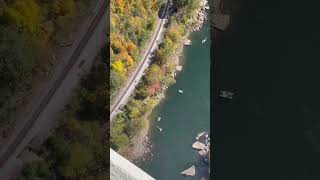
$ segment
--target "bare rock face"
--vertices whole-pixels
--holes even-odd
[[[196,140],[200,139],[199,138],[205,134],[205,132],[203,132],[199,133],[196,137]]]
[[[196,173],[195,167],[193,164],[191,167],[187,169],[180,173],[187,176],[194,176]]]
[[[186,38],[183,42],[184,45],[186,46],[190,46],[191,42],[191,40],[187,39]]]
[[[181,71],[182,70],[182,66],[177,66],[176,69],[177,71]]]
[[[206,156],[207,152],[207,151],[203,149],[198,152],[201,156]]]
[[[200,142],[196,141],[196,142],[192,144],[192,147],[195,149],[200,150],[204,150],[206,148],[205,144],[204,144]]]

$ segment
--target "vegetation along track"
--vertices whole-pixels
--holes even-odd
[[[168,0],[166,4],[165,8],[160,18],[160,23],[155,35],[152,40],[150,45],[149,46],[147,51],[144,55],[143,61],[140,63],[137,69],[133,75],[133,77],[128,84],[125,89],[123,93],[119,95],[119,97],[113,105],[112,105],[110,113],[111,114],[115,113],[115,112],[123,99],[128,92],[129,89],[134,83],[135,82],[138,75],[144,66],[144,65],[148,58],[148,54],[149,54],[153,46],[157,39],[159,33],[161,29],[162,25],[165,21],[165,16],[166,18],[167,11],[169,4],[169,0]]]
[[[46,95],[45,96],[40,103],[33,112],[30,118],[29,118],[24,126],[11,143],[12,144],[9,144],[7,148],[0,158],[0,168],[4,167],[3,166],[15,151],[15,150],[22,141],[25,136],[33,126],[39,116],[43,111],[48,103],[62,83],[72,67],[73,67],[84,48],[97,26],[101,20],[103,16],[107,11],[109,4],[109,0],[105,1],[104,1],[96,16],[94,18],[85,34],[74,51],[65,67],[62,72],[59,76],[58,78],[53,84]]]

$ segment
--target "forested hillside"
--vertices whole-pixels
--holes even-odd
[[[110,47],[111,69],[110,75],[111,81],[111,98],[115,95],[123,83],[125,79],[127,74],[134,66],[140,59],[139,58],[140,53],[155,27],[159,9],[161,4],[162,4],[163,0],[111,0],[110,5],[111,12],[110,15],[110,40],[111,44]]]
[[[81,81],[81,85],[72,101],[66,107],[59,120],[60,124],[52,136],[48,139],[44,145],[44,150],[37,153],[43,160],[37,161],[26,165],[22,172],[21,180],[33,180],[37,179],[46,180],[54,179],[65,180],[106,180],[109,176],[109,123],[107,115],[109,104],[109,79],[107,75],[109,70],[109,66],[107,62],[109,46],[105,45],[98,56],[90,73]]]
[[[126,147],[134,146],[131,141],[145,125],[146,120],[148,120],[148,116],[160,101],[166,88],[175,83],[174,74],[178,62],[178,51],[181,50],[182,40],[186,34],[187,36],[188,28],[192,26],[193,21],[191,19],[199,5],[200,1],[198,0],[173,0],[173,11],[170,15],[163,35],[162,42],[155,51],[155,55],[152,59],[152,63],[139,83],[135,91],[124,108],[122,112],[118,114],[112,122],[112,127],[110,132],[111,136],[110,142],[111,147],[116,150],[120,150]]]
[[[52,53],[52,46],[60,39],[64,38],[70,27],[74,25],[73,19],[81,14],[90,1],[86,0],[57,0],[53,1],[43,0],[0,0],[0,91],[1,95],[0,100],[0,130],[12,125],[10,115],[19,105],[23,103],[24,98],[30,90],[32,86],[36,76],[41,77],[45,76],[55,62]]]

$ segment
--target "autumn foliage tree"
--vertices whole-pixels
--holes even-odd
[[[178,56],[177,51],[182,45],[182,38],[186,35],[188,27],[190,26],[190,18],[198,6],[200,0],[173,0],[174,15],[170,15],[166,24],[164,33],[160,43],[155,51],[151,59],[151,64],[147,69],[142,79],[138,84],[133,94],[129,99],[129,101],[121,110],[122,112],[118,114],[112,122],[111,133],[111,146],[117,150],[125,146],[130,148],[133,145],[131,141],[134,136],[138,134],[139,130],[143,127],[145,122],[152,111],[162,98],[162,94],[167,87],[175,83],[174,74],[176,70]],[[139,52],[135,49],[142,49],[145,42],[150,32],[154,28],[155,16],[151,16],[155,7],[159,7],[155,0],[129,0],[124,3],[128,6],[120,6],[116,7],[111,5],[112,12],[111,15],[111,46],[110,50],[111,54],[111,84],[115,84],[120,85],[117,76],[125,77],[130,70],[131,66],[136,64]],[[124,1],[116,0],[112,0],[117,4]]]
[[[50,69],[57,59],[53,58],[52,45],[56,42],[58,33],[66,32],[66,27],[61,28],[61,22],[70,22],[68,25],[73,25],[71,21],[67,21],[76,15],[78,8],[85,0],[23,0],[0,0],[0,91],[1,95],[0,100],[0,129],[3,130],[8,126],[12,126],[14,121],[11,117],[12,113],[23,103],[24,99],[32,88],[35,78],[48,74]]]
[[[114,87],[111,87],[112,90],[111,95],[113,96],[117,93],[113,91],[120,89],[116,86],[123,84],[118,82],[120,79],[125,81],[127,74],[135,65],[139,60],[140,49],[144,47],[145,43],[149,37],[154,28],[159,7],[162,2],[158,0],[111,0],[110,5],[110,11],[111,9],[110,18],[110,47],[111,57],[110,55],[111,63],[111,82],[116,82],[113,83]]]

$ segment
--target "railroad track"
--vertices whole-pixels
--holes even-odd
[[[91,36],[104,15],[107,11],[109,4],[109,0],[105,1],[104,1],[101,7],[91,23],[88,29],[80,41],[78,45],[71,56],[68,62],[56,81],[55,81],[51,87],[48,92],[34,111],[33,111],[31,116],[27,121],[24,126],[8,147],[1,156],[0,159],[0,167],[1,169],[15,151],[16,149],[37,120],[39,116],[43,111],[57,90],[60,86],[71,69],[77,61],[86,44],[87,44]]]
[[[158,26],[159,26],[152,40],[150,45],[149,45],[148,49],[144,55],[144,57],[137,69],[134,73],[132,78],[126,86],[125,91],[121,93],[118,97],[119,97],[111,107],[110,115],[111,114],[113,114],[118,109],[121,102],[126,94],[128,90],[133,84],[135,82],[138,75],[142,69],[145,63],[148,59],[148,56],[154,44],[155,43],[161,29],[162,25],[165,21],[165,16],[166,16],[169,4],[169,0],[168,0],[165,6],[165,10],[163,12],[160,22]],[[111,119],[110,120],[111,122]]]

